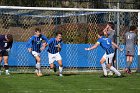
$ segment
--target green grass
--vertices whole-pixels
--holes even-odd
[[[102,78],[98,77],[102,74],[95,74],[83,75],[85,74],[77,75],[67,75],[63,77],[59,77],[55,75],[48,76],[38,77],[33,74],[13,74],[9,76],[3,75],[0,76],[0,93],[140,93],[140,73],[135,73],[131,75],[126,75],[126,77],[120,78]]]

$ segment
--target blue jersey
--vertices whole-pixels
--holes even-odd
[[[97,40],[97,44],[98,42],[102,48],[106,51],[106,54],[109,54],[114,53],[114,50],[112,46],[112,42],[111,39],[107,38],[103,36]]]
[[[43,35],[39,36],[34,36],[36,35],[33,36],[28,40],[27,45],[28,48],[32,48],[32,51],[35,51],[39,53],[40,52],[42,52],[40,50],[42,42],[42,40],[45,40],[47,44],[48,40],[47,37]]]
[[[57,42],[56,38],[51,38],[48,42],[48,50],[46,50],[50,53],[54,54],[59,52],[58,49],[57,45],[59,44],[62,45],[62,40],[58,41]]]
[[[5,35],[0,35],[0,50],[4,50],[8,49],[12,47],[13,41],[12,42],[8,42],[5,38]]]

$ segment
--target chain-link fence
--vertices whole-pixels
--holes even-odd
[[[119,24],[119,28],[120,27],[118,36],[120,40],[119,39],[118,43],[121,47],[125,47],[124,42],[124,38],[123,36],[125,32],[129,30],[130,25],[136,25],[137,27],[138,18],[137,13],[131,12],[105,12],[107,11],[102,12],[74,11],[65,11],[45,10],[23,9],[0,9],[0,34],[12,34],[14,37],[14,42],[10,55],[9,60],[9,64],[11,67],[11,71],[16,72],[33,72],[34,70],[35,69],[31,69],[35,66],[35,61],[32,55],[27,51],[26,44],[27,40],[33,35],[34,35],[34,29],[37,28],[41,28],[43,34],[49,38],[53,37],[55,33],[61,31],[63,34],[63,38],[64,44],[61,53],[63,59],[64,71],[91,71],[99,69],[101,69],[100,60],[104,53],[104,49],[103,51],[100,46],[96,49],[88,52],[83,49],[91,46],[96,42],[97,38],[97,32],[102,29],[105,28],[107,22],[110,21],[114,22],[116,27],[116,35],[117,33],[117,27]],[[44,72],[47,72],[49,68],[48,66],[49,66],[47,54],[47,49],[41,52],[41,64],[43,69],[44,67]],[[119,68],[124,68],[125,66],[126,61],[125,56],[125,51],[121,52],[118,52],[117,56],[118,60],[117,61],[119,64]],[[136,69],[138,64],[137,62],[138,58],[137,57],[137,44],[136,44],[134,62],[132,68]],[[119,13],[120,19],[117,19],[117,13]],[[118,24],[118,20],[120,20],[120,23]]]

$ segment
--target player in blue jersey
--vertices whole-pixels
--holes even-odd
[[[2,57],[4,60],[4,66],[6,74],[7,75],[9,75],[9,71],[8,68],[9,70],[8,61],[9,52],[12,47],[13,41],[13,36],[10,34],[6,34],[8,35],[0,35],[0,65],[2,61]],[[1,70],[0,73],[1,75]]]
[[[42,47],[42,42],[44,39],[46,44],[48,41],[47,37],[41,34],[41,29],[37,28],[35,30],[35,35],[30,38],[27,43],[28,51],[31,52],[34,57],[35,57],[36,61],[36,71],[35,71],[37,75],[38,76],[42,76],[41,67],[40,63],[41,59],[40,56],[40,52],[46,48],[43,46]]]
[[[55,71],[56,67],[54,64],[54,61],[57,61],[59,65],[59,76],[62,76],[63,65],[62,64],[62,58],[59,52],[61,51],[62,43],[62,34],[63,33],[60,32],[56,33],[56,37],[54,38],[52,38],[48,41],[47,46],[48,44],[48,48],[47,52],[48,50],[48,55],[50,67],[52,70],[54,68]]]
[[[115,70],[117,69],[113,67],[111,63],[112,63],[113,55],[114,57],[114,52],[115,52],[112,46],[112,45],[116,47],[117,48],[122,51],[122,49],[121,49],[113,42],[112,42],[110,38],[106,38],[104,35],[103,31],[100,31],[98,34],[98,38],[99,38],[96,43],[95,45],[90,48],[85,48],[85,50],[91,50],[96,48],[100,45],[105,51],[106,53],[106,57],[105,55],[106,59],[106,63],[108,68],[114,72],[115,72],[115,73],[119,78],[121,75],[121,73],[117,70]],[[107,73],[106,66],[105,63],[103,67],[102,65],[104,73],[104,77],[107,77]]]
[[[115,29],[115,24],[112,22],[108,22],[106,26],[103,30],[103,31],[105,35],[106,36],[112,40],[112,42],[115,42],[115,44],[117,39],[115,34],[116,33],[114,29]],[[116,60],[116,50],[117,50],[113,45],[113,47],[115,50],[114,56],[112,62],[113,66],[115,66]],[[105,58],[106,53],[101,60],[101,62],[100,60],[101,64],[105,64],[106,58],[106,56]],[[109,75],[113,75],[113,72],[110,70],[108,74]]]

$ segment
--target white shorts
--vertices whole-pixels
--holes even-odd
[[[107,64],[112,63],[113,57],[114,57],[114,53],[112,53],[108,55],[105,53],[103,56],[104,59],[105,57],[106,61]]]
[[[49,64],[51,64],[55,61],[62,60],[62,58],[60,54],[59,53],[59,52],[55,54],[52,54],[48,52]]]
[[[31,52],[34,57],[39,56],[40,56],[40,53],[36,52],[37,51],[33,51]]]

